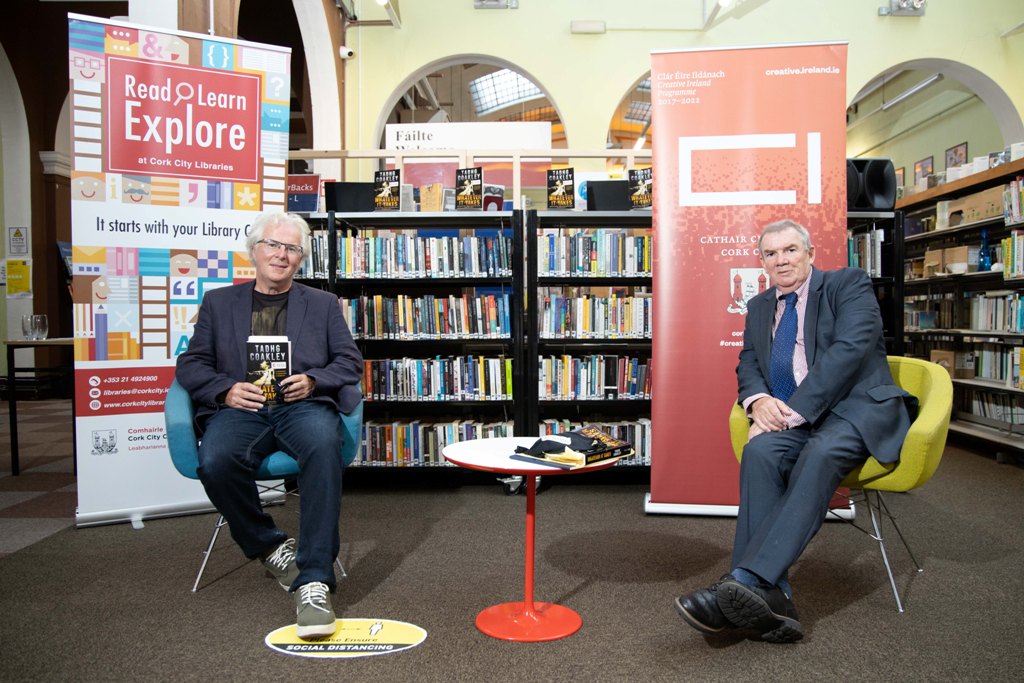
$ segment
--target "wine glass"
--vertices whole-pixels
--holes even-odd
[[[48,335],[48,318],[46,314],[36,314],[32,316],[33,339],[40,340],[46,339]]]

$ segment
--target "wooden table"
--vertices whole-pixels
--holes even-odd
[[[526,477],[527,503],[525,545],[525,577],[524,598],[523,602],[509,602],[488,607],[478,614],[475,624],[480,631],[495,638],[512,641],[529,642],[551,641],[572,635],[582,627],[582,619],[574,610],[560,605],[534,601],[534,554],[536,487],[536,477],[591,472],[608,468],[617,462],[618,458],[568,470],[510,459],[517,446],[531,447],[539,437],[498,437],[463,441],[447,445],[442,452],[446,459],[462,467],[470,469]]]
[[[15,368],[15,350],[23,348],[58,347],[73,347],[74,338],[49,338],[37,340],[19,339],[5,341],[7,352],[7,383],[9,406],[11,459],[12,476],[20,475],[18,434],[17,421],[17,408],[16,371],[33,371],[41,368],[31,367]],[[73,427],[73,458],[75,470],[77,474],[77,459],[74,455],[76,447],[75,431]],[[74,406],[74,391],[72,388],[72,420],[75,421]],[[70,368],[73,378],[74,366],[73,359]]]

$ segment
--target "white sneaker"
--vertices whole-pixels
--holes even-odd
[[[298,637],[303,639],[332,636],[336,629],[336,618],[329,597],[329,589],[326,583],[318,582],[311,582],[301,586],[294,592],[296,608],[296,632]]]

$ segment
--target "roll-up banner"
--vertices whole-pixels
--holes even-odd
[[[261,210],[285,210],[290,98],[290,49],[198,34],[175,32],[69,13],[69,68],[72,141],[71,195],[78,504],[76,522],[79,526],[140,519],[212,509],[199,482],[182,477],[173,467],[167,450],[163,414],[164,396],[173,377],[175,358],[186,349],[204,292],[255,277],[244,244],[249,225]]]
[[[651,69],[654,185],[654,315],[651,491],[645,503],[648,513],[735,515],[738,498],[738,466],[730,445],[728,415],[737,398],[736,366],[742,343],[747,300],[770,285],[758,257],[757,242],[762,226],[788,217],[809,228],[816,246],[816,267],[827,269],[846,265],[846,130],[845,125],[846,43],[828,43],[653,52]]]

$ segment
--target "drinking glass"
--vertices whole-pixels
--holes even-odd
[[[22,324],[23,338],[26,340],[34,340],[33,323],[33,315],[27,314],[22,316]]]
[[[46,339],[48,335],[48,318],[46,314],[36,314],[32,316],[33,339],[39,340]]]

